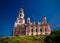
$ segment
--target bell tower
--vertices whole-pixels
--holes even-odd
[[[19,16],[18,17],[20,21],[19,22],[20,24],[24,24],[25,23],[24,14],[23,8],[21,8],[19,12]]]
[[[23,9],[21,8],[18,14],[17,20],[16,21],[14,25],[14,27],[17,27],[19,25],[25,24],[24,13]]]
[[[22,7],[19,12],[19,16],[20,18],[24,18],[24,12]]]

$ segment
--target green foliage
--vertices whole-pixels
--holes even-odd
[[[35,36],[21,36],[9,37],[1,38],[0,36],[0,43],[59,43],[60,41],[60,30],[53,30],[50,35],[46,36],[47,35],[41,35],[37,36],[39,35]]]
[[[45,36],[41,36],[43,35],[39,36],[24,36],[12,37],[1,38],[0,41],[0,43],[44,43]]]
[[[60,30],[54,30],[50,33],[52,34],[48,36],[46,36],[45,41],[47,43],[59,43],[60,41]]]

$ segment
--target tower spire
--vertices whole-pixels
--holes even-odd
[[[21,0],[21,8],[23,8],[23,0]]]
[[[46,16],[44,16],[43,21],[44,24],[48,23],[46,21],[46,18],[47,20]]]

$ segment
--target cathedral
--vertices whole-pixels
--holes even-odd
[[[51,31],[50,29],[50,25],[48,24],[46,20],[48,18],[44,17],[42,20],[42,22],[35,23],[34,21],[33,24],[30,20],[30,18],[27,18],[27,22],[25,24],[24,13],[23,9],[22,7],[19,11],[18,16],[14,24],[13,33],[12,31],[12,36],[25,36],[38,35],[50,35]]]

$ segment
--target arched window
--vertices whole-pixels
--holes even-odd
[[[37,28],[36,31],[37,33]]]
[[[40,32],[42,32],[42,28],[40,28]]]
[[[33,29],[31,29],[31,32],[33,32]]]
[[[45,27],[45,33],[47,31]]]

